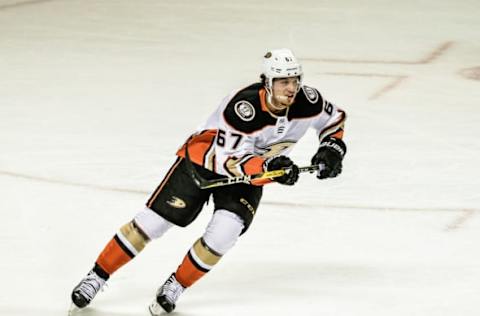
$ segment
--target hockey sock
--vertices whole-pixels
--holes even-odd
[[[213,266],[221,259],[221,255],[217,253],[208,247],[201,237],[190,249],[175,273],[175,277],[180,284],[185,287],[189,287],[197,281],[213,268]]]
[[[140,252],[143,250],[149,239],[137,226],[133,220],[120,228],[120,230],[108,243],[97,258],[94,270],[100,271],[103,275],[107,274],[109,276],[136,256]]]

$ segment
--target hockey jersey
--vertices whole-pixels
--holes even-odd
[[[320,140],[329,137],[341,138],[343,134],[344,123],[346,118],[345,112],[333,104],[323,99],[320,93],[314,88],[303,85],[297,94],[294,102],[285,112],[284,116],[278,116],[270,112],[266,105],[266,91],[262,83],[255,83],[243,89],[235,91],[225,97],[218,107],[187,141],[190,159],[195,163],[218,174],[232,177],[253,174],[263,172],[265,160],[273,156],[288,155],[298,140],[306,133],[309,128],[314,128]],[[185,157],[185,144],[177,152],[178,156]]]

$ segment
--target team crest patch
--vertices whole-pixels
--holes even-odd
[[[242,120],[246,121],[250,121],[254,118],[255,114],[255,110],[252,104],[246,101],[242,100],[242,101],[237,102],[234,107],[235,112]]]
[[[309,101],[310,102],[314,104],[318,101],[319,97],[319,96],[318,92],[314,89],[307,86],[304,86],[302,87],[305,94],[305,95]]]

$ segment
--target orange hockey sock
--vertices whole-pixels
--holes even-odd
[[[134,220],[121,227],[119,232],[113,237],[100,254],[96,262],[96,267],[100,268],[98,272],[103,272],[103,275],[107,274],[109,276],[132,259],[139,253],[141,252],[149,241],[149,239],[143,231],[138,226]]]
[[[220,260],[221,256],[212,250],[204,243],[203,239],[199,239],[192,247],[186,255],[175,273],[177,281],[184,287],[189,287],[192,285],[202,277]]]
[[[105,247],[97,259],[96,264],[109,275],[113,274],[117,270],[131,260],[134,256],[122,243],[115,235]]]
[[[181,285],[185,287],[189,287],[192,285],[204,275],[209,271],[205,270],[195,264],[192,258],[191,259],[188,252],[183,261],[178,268],[175,274],[177,280]]]

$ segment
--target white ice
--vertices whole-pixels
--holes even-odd
[[[209,274],[181,297],[175,315],[196,315],[449,316],[480,316],[480,167],[480,82],[461,75],[480,64],[480,4],[479,0],[369,1],[340,0],[258,1],[50,0],[2,0],[0,6],[0,315],[67,315],[71,290],[91,267],[99,252],[120,226],[140,210],[173,161],[176,149],[229,91],[257,80],[262,56],[269,48],[290,47],[304,63],[305,83],[317,87],[326,98],[344,108],[349,113],[345,138],[349,146],[342,176],[323,182],[304,174],[296,187],[268,186],[251,229]],[[78,315],[101,316],[148,315],[147,307],[157,288],[177,266],[190,246],[202,233],[213,209],[210,204],[189,228],[171,230],[110,279],[108,288]],[[307,164],[317,145],[311,133],[298,144],[292,156],[299,165]]]

